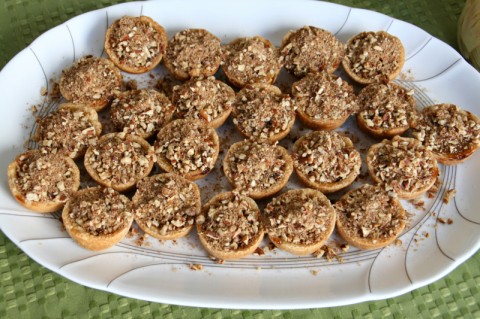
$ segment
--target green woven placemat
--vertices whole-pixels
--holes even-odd
[[[480,318],[480,252],[476,254],[446,277],[430,285],[395,298],[335,308],[286,311],[247,311],[184,307],[140,301],[84,287],[65,279],[34,262],[0,232],[0,318],[106,318],[110,317],[133,318],[334,318],[379,318],[383,317],[406,318]],[[66,1],[44,0],[31,1],[23,0],[3,0],[0,5],[0,68],[17,53],[42,33],[76,15],[89,11],[125,1],[96,0],[70,0]],[[413,23],[456,48],[456,22],[465,1],[451,0],[413,0],[406,1],[340,0],[332,2],[378,11],[402,20]]]

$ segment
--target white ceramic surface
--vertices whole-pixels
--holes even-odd
[[[206,28],[226,42],[240,36],[263,35],[278,45],[286,31],[306,25],[314,25],[331,31],[344,42],[356,33],[367,30],[385,30],[399,37],[406,48],[406,62],[398,83],[414,89],[419,108],[435,102],[455,103],[480,115],[480,76],[454,49],[413,25],[374,12],[315,1],[238,1],[191,0],[182,2],[170,1],[140,2],[123,4],[80,15],[45,33],[8,63],[0,73],[0,94],[2,101],[0,112],[1,189],[0,196],[0,228],[11,240],[36,261],[55,272],[80,284],[130,297],[165,303],[207,307],[281,309],[336,306],[396,296],[432,282],[447,274],[477,251],[480,246],[480,189],[477,174],[480,169],[480,154],[475,154],[468,162],[456,167],[441,167],[443,184],[436,198],[426,201],[425,210],[417,210],[406,202],[407,210],[413,214],[411,225],[401,236],[402,245],[371,251],[350,250],[342,254],[343,263],[311,257],[297,257],[278,251],[218,265],[210,260],[198,243],[196,233],[174,243],[161,243],[152,239],[147,240],[147,245],[137,246],[133,237],[101,253],[87,251],[74,243],[62,228],[57,214],[45,215],[30,213],[15,202],[8,189],[6,169],[15,156],[24,151],[24,143],[36,128],[30,106],[40,105],[40,116],[55,107],[40,95],[41,88],[50,86],[49,79],[57,79],[62,70],[84,54],[101,55],[106,26],[123,15],[148,15],[163,25],[171,36],[179,30],[190,27]],[[201,182],[203,201],[221,189],[230,189],[217,164],[217,171]],[[229,121],[220,131],[224,149],[240,138]],[[351,118],[344,127],[359,137],[358,148],[368,147],[373,141],[357,130]],[[292,139],[307,132],[297,124],[291,134],[281,144],[291,149]],[[445,206],[441,201],[444,191],[457,188],[456,200]],[[146,76],[134,76],[144,86],[152,84]],[[200,271],[189,270],[189,264],[201,264],[205,267]],[[292,79],[283,73],[279,85],[287,85]],[[450,226],[438,222],[439,217],[454,220]],[[287,188],[299,187],[293,175]],[[340,241],[335,235],[331,241]],[[154,72],[157,78],[161,69]]]

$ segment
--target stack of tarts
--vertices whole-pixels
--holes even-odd
[[[343,44],[330,32],[311,25],[286,33],[279,48],[261,36],[237,38],[225,45],[206,29],[184,29],[169,39],[163,27],[150,18],[125,16],[113,23],[106,32],[104,46],[108,59],[90,56],[82,57],[62,73],[58,88],[66,101],[56,110],[37,120],[36,138],[38,148],[19,155],[8,168],[9,186],[16,200],[29,210],[45,213],[61,210],[65,229],[79,245],[91,250],[107,249],[122,240],[134,222],[144,233],[160,240],[175,240],[185,236],[194,228],[202,245],[211,256],[223,260],[243,258],[251,254],[258,248],[266,234],[276,247],[295,255],[309,255],[321,249],[335,231],[348,243],[361,249],[377,249],[393,243],[406,226],[406,213],[400,200],[417,198],[429,190],[439,177],[439,164],[454,165],[471,157],[480,143],[480,121],[476,116],[451,104],[432,105],[418,112],[412,91],[392,82],[402,70],[405,57],[402,41],[387,32],[361,32]],[[149,88],[124,90],[122,71],[135,74],[151,72],[161,61],[178,85],[162,92]],[[358,127],[377,141],[367,152],[365,162],[372,183],[351,187],[358,180],[363,158],[346,132],[338,131],[353,114]],[[232,189],[224,190],[202,205],[200,190],[195,181],[205,178],[212,170],[222,170]],[[233,125],[245,140],[223,146],[216,130],[231,116]],[[279,146],[290,133],[297,117],[311,131],[296,138],[291,148]],[[289,94],[274,84],[282,67],[295,78]],[[294,171],[304,188],[283,191]],[[80,187],[81,165],[96,186]],[[111,125],[102,126],[97,113],[105,109]],[[343,190],[343,195],[333,205],[327,195]],[[341,66],[355,85],[334,73]],[[214,76],[221,67],[228,83]],[[215,164],[222,154],[222,169]]]

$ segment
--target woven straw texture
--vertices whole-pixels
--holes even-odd
[[[325,309],[315,309],[288,311],[248,311],[182,307],[135,300],[84,287],[68,280],[46,269],[30,259],[0,232],[0,318],[107,318],[111,317],[128,318],[326,318],[381,318],[385,317],[402,318],[480,318],[480,251],[475,255],[443,279],[430,285],[398,297],[374,302],[367,302],[355,305]],[[42,33],[70,18],[85,12],[122,2],[117,0],[70,0],[66,1],[44,0],[35,1],[23,0],[3,0],[0,4],[0,68],[17,53]],[[404,1],[340,0],[335,2],[350,6],[374,10],[417,25],[456,48],[456,22],[464,4],[462,0],[416,0]]]

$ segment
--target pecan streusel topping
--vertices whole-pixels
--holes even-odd
[[[263,224],[260,218],[260,212],[254,201],[245,196],[232,193],[228,196],[222,196],[213,202],[209,202],[202,210],[202,214],[197,217],[196,221],[200,228],[200,232],[208,243],[217,250],[226,251],[237,251],[249,247],[259,236],[263,236],[264,228]]]
[[[230,112],[235,97],[235,93],[231,87],[224,83],[215,79],[214,76],[202,79],[193,79],[179,86],[175,86],[172,95],[172,101],[176,108],[175,117],[187,119],[200,119],[209,123],[223,115],[226,112]]]
[[[367,127],[374,129],[389,129],[403,127],[408,128],[410,124],[415,118],[416,111],[414,98],[412,97],[413,92],[393,83],[383,84],[374,83],[369,85],[361,90],[358,96],[358,102],[360,110],[359,116],[364,120]]]
[[[46,202],[51,201],[60,202],[64,202],[69,198],[70,194],[77,189],[79,184],[78,175],[78,168],[71,165],[75,163],[69,163],[64,155],[56,154],[49,154],[45,155],[36,149],[19,155],[16,160],[17,168],[14,183],[19,191],[24,197],[26,201],[33,202]]]
[[[310,182],[315,183],[334,183],[342,180],[352,173],[359,173],[361,161],[359,153],[352,144],[347,142],[348,138],[333,131],[314,131],[297,140],[294,146],[294,150],[292,156],[296,169],[300,171],[306,175]]]
[[[153,135],[170,120],[174,111],[174,107],[165,95],[152,89],[144,89],[140,90],[136,90],[120,92],[116,94],[111,106],[110,115],[112,122],[116,128],[126,133],[134,134],[143,138],[147,138]]]
[[[155,145],[155,152],[159,161],[166,160],[177,174],[184,175],[198,171],[205,175],[213,169],[218,153],[218,138],[214,129],[209,127],[199,120],[176,120],[166,125],[159,133]]]
[[[399,203],[397,199],[388,195],[386,191],[379,186],[374,186],[366,184],[347,193],[338,201],[334,205],[343,230],[351,237],[368,239],[373,241],[386,238],[397,237],[403,229],[406,217],[405,212]]]
[[[224,163],[224,170],[228,178],[238,190],[243,190],[249,192],[258,192],[263,190],[267,190],[283,181],[292,172],[291,161],[287,162],[286,151],[279,146],[272,145],[265,143],[260,143],[249,141],[244,141],[233,144],[230,148],[226,156]]]
[[[108,47],[107,53],[114,56],[114,60],[117,58],[120,64],[132,69],[143,68],[151,68],[153,63],[158,63],[159,59],[164,53],[167,45],[165,35],[158,31],[158,27],[153,25],[155,22],[147,17],[138,17],[124,16],[113,23],[110,27],[109,38],[106,39]]]
[[[96,188],[85,189],[74,194],[69,202],[69,216],[77,225],[90,234],[95,236],[111,234],[122,228],[129,222],[129,218],[132,214],[129,199],[111,188],[95,187]]]
[[[267,40],[259,36],[248,38],[240,38],[231,42],[224,48],[225,54],[225,59],[223,69],[228,79],[236,85],[242,87],[248,84],[257,83],[272,83],[276,78],[282,66],[281,59],[277,49]]]
[[[455,155],[463,156],[466,152],[469,155],[473,150],[477,148],[480,141],[480,122],[476,116],[469,112],[461,110],[458,106],[451,104],[440,104],[427,107],[423,109],[417,122],[415,123],[412,135],[424,144],[426,149],[438,154]]]
[[[232,111],[234,117],[233,122],[242,133],[257,140],[267,140],[290,129],[295,119],[295,106],[290,97],[281,93],[277,87],[270,85],[255,84],[247,86],[237,93],[236,100]]]
[[[99,123],[97,114],[94,109],[86,106],[67,104],[63,104],[55,111],[49,114],[45,117],[37,120],[38,125],[36,133],[36,138],[40,149],[43,154],[53,154],[57,153],[76,158],[83,155],[88,147],[96,144],[101,131],[101,124]]]
[[[370,172],[376,180],[391,187],[395,190],[405,192],[415,192],[423,189],[434,182],[438,174],[438,167],[437,162],[432,153],[425,148],[421,143],[412,138],[404,138],[396,136],[391,140],[385,140],[378,144],[373,145],[368,152],[367,159]]]
[[[150,173],[153,155],[150,149],[146,149],[145,145],[142,145],[135,139],[144,140],[137,136],[124,133],[112,133],[103,136],[98,142],[96,146],[91,147],[87,152],[85,158],[85,164],[100,180],[114,188],[117,185],[122,185],[134,183]]]
[[[218,69],[222,61],[222,54],[220,40],[215,36],[206,30],[202,29],[186,29],[177,33],[169,40],[165,56],[165,64],[175,76],[182,80],[186,80],[193,77],[206,76],[214,75]]]
[[[348,116],[357,110],[356,97],[352,86],[341,78],[335,75],[329,74],[325,72],[307,74],[304,78],[292,84],[292,94],[298,107],[297,111],[303,113],[313,120],[320,120],[325,121],[342,119]]]
[[[93,107],[98,110],[107,104],[112,98],[115,90],[119,89],[121,84],[122,76],[119,70],[107,59],[90,56],[85,56],[78,60],[70,67],[62,71],[62,76],[59,85],[61,94],[69,101],[79,104],[85,104]]]
[[[305,245],[309,245],[323,240],[331,234],[327,233],[335,222],[335,212],[327,197],[320,192],[308,189],[298,189],[289,191],[275,198],[268,204],[264,210],[266,229],[270,237],[276,240],[289,243]]]
[[[347,46],[345,56],[343,60],[344,67],[347,69],[347,73],[351,72],[356,76],[363,80],[368,81],[368,83],[377,82],[389,82],[391,78],[392,74],[398,73],[404,62],[404,49],[401,41],[397,38],[383,31],[377,32],[361,32],[349,40]]]
[[[133,208],[136,220],[150,228],[155,229],[161,236],[193,226],[195,218],[201,211],[199,193],[194,183],[187,180],[178,175],[171,173],[167,173],[145,178],[137,183],[137,191],[133,198]]]
[[[311,72],[325,71],[331,73],[336,69],[342,60],[345,53],[345,45],[340,42],[333,34],[325,30],[311,26],[305,26],[286,35],[280,50],[282,57],[284,58],[285,68],[291,72],[296,76],[301,77]]]

